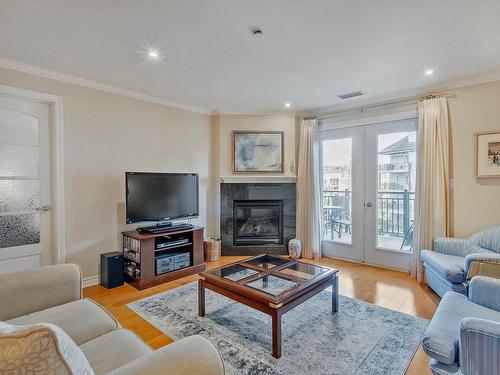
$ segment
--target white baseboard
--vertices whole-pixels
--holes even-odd
[[[96,285],[100,284],[100,276],[98,275],[94,275],[96,276],[87,277],[83,279],[83,286],[84,288],[89,286]]]

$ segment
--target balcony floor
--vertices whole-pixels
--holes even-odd
[[[398,237],[394,236],[384,235],[378,235],[378,242],[377,247],[386,249],[397,250],[399,251],[401,248],[401,244],[403,240],[403,236]],[[327,240],[336,242],[344,244],[350,244],[352,241],[352,234],[343,232],[340,238],[336,232],[333,232],[333,238],[331,231],[329,230],[323,233],[323,240]],[[402,249],[408,251],[409,251],[409,246]]]

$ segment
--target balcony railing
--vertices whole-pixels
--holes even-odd
[[[387,235],[401,237],[407,237],[413,220],[414,212],[415,193],[407,190],[385,190],[378,192],[377,201],[377,230],[380,235]],[[347,220],[351,220],[352,195],[350,190],[324,190],[323,195],[324,219],[329,221],[332,210],[336,210],[341,219]]]

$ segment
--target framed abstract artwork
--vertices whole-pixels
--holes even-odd
[[[476,177],[500,177],[500,130],[498,131],[479,133],[476,134]]]
[[[284,132],[260,131],[233,131],[233,148],[234,152],[233,159],[233,169],[234,173],[284,173]]]

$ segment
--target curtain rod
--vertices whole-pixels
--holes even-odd
[[[318,115],[317,118],[320,120],[334,117],[338,115],[353,112],[358,112],[362,113],[366,110],[399,104],[417,104],[421,100],[444,96],[448,98],[452,98],[456,97],[456,94],[452,92],[445,92],[441,93],[422,95],[409,97],[402,99],[389,101],[368,105],[351,108],[341,109],[334,111],[323,113]]]

